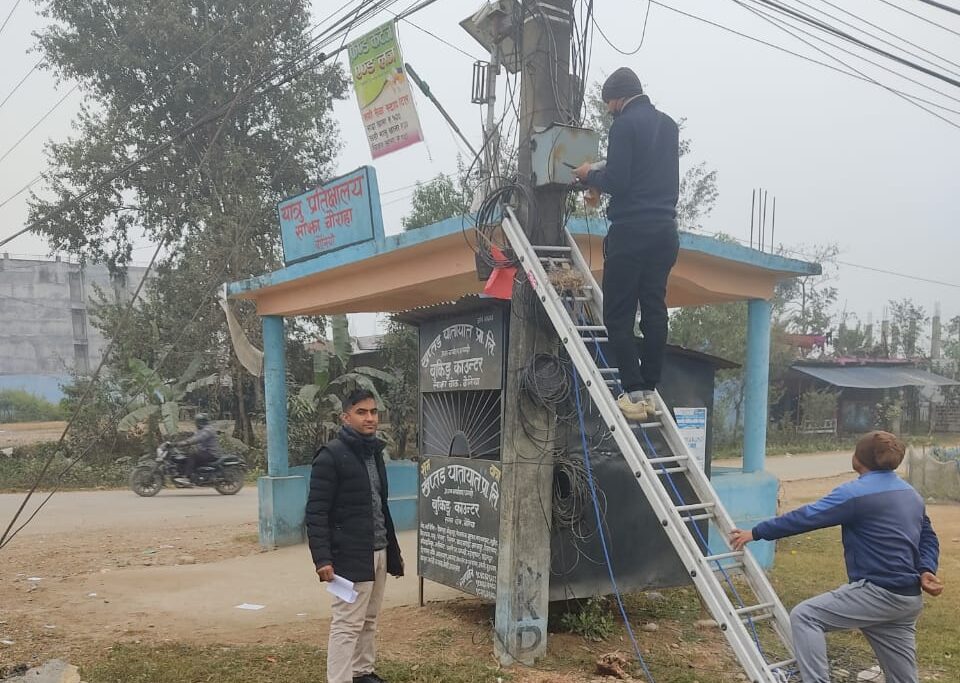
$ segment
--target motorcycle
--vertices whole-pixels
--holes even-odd
[[[172,481],[175,477],[182,477],[186,456],[182,451],[169,443],[163,443],[157,449],[155,455],[147,454],[141,457],[130,476],[130,487],[138,495],[144,497],[154,497],[165,486],[167,478]],[[234,495],[242,489],[246,475],[246,464],[239,456],[232,454],[225,454],[212,461],[197,464],[190,479],[193,485],[199,487],[212,487],[223,495]],[[176,488],[187,488],[186,486],[173,482]]]

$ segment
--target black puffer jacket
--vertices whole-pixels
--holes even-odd
[[[340,436],[319,450],[313,462],[308,500],[306,507],[306,522],[308,541],[313,561],[317,567],[332,563],[336,574],[354,582],[374,581],[373,557],[374,526],[370,480],[363,458],[366,444],[357,436],[343,429]],[[387,572],[395,576],[402,576],[403,572],[400,550],[388,505],[387,477],[382,454],[384,442],[376,440],[374,444],[374,456],[381,481],[381,498],[387,533]]]

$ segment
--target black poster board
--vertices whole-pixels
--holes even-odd
[[[500,515],[500,488],[501,470],[498,462],[466,458],[426,457],[420,463],[420,493],[418,503],[418,573],[422,577],[488,600],[496,600]]]
[[[421,392],[502,389],[505,352],[503,312],[500,308],[469,313],[422,323],[420,330],[420,358],[419,383]]]

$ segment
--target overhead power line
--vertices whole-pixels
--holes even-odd
[[[960,33],[931,19],[920,14],[907,9],[904,7],[896,3],[889,0],[878,0],[882,3],[931,25],[956,35],[960,36]]]
[[[960,16],[960,9],[956,8],[934,0],[917,0],[926,4],[946,11],[954,14]]]
[[[20,4],[21,0],[16,0],[13,5],[3,22],[0,26],[0,34],[2,34],[14,12]]]
[[[892,60],[898,63],[945,82],[956,87],[960,87],[960,80],[956,79],[890,52],[858,38],[847,32],[837,28],[810,15],[774,0],[754,0],[754,2],[764,5],[782,14],[793,17],[800,21],[808,24],[823,31],[834,35],[860,47]]]
[[[39,67],[42,63],[43,60],[39,60],[13,88],[1,102],[0,100],[0,110],[19,89],[24,83]]]
[[[738,5],[795,38],[829,58],[835,61],[901,98],[913,105],[925,111],[955,128],[960,129],[960,125],[953,121],[937,113],[908,96],[901,93],[895,89],[872,78],[855,67],[800,36],[791,29],[795,28],[784,20],[772,16],[748,5],[741,0],[732,0]],[[843,49],[835,45],[827,43],[838,49]],[[796,29],[802,32],[810,34],[802,29]]]
[[[802,0],[793,0],[798,4],[825,16],[886,45],[896,50],[899,50],[931,66],[939,69],[944,68],[953,75],[960,76],[960,72],[947,68],[940,64],[918,53],[905,48],[895,43],[865,29],[843,18]],[[921,48],[919,49],[943,61],[951,63],[935,54]],[[910,42],[900,38],[902,41],[912,45]]]
[[[762,45],[810,63],[849,77],[874,85],[880,86],[875,80],[862,75],[813,58],[780,45],[757,37],[703,17],[681,10],[658,0],[651,0],[655,5],[695,21],[700,22],[749,41]],[[895,89],[891,90],[896,93],[949,112],[960,114],[960,110],[951,109],[941,104]],[[947,96],[937,91],[940,94]]]
[[[960,63],[952,61],[917,44],[894,32],[888,30],[879,25],[859,16],[840,6],[828,0],[821,0],[819,1],[853,18],[860,20],[865,24],[903,42],[912,47],[922,51],[952,66],[960,68]]]

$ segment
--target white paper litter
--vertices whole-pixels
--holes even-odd
[[[358,594],[354,589],[354,583],[335,574],[333,581],[327,583],[327,591],[343,601],[351,604],[356,601]]]
[[[4,640],[0,640],[0,644],[2,644],[6,646],[14,645],[14,641],[6,639],[2,639]]]
[[[25,580],[29,581],[34,582],[42,581],[42,578],[40,577],[29,577]]]
[[[234,607],[237,609],[250,610],[254,611],[262,609],[266,606],[263,605],[247,603],[243,603]]]

